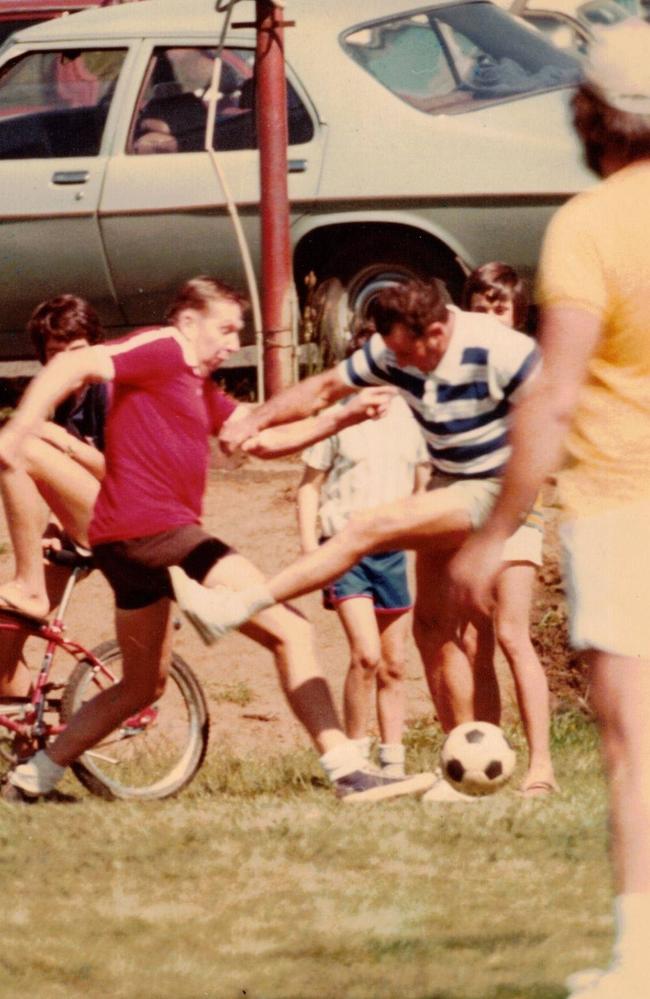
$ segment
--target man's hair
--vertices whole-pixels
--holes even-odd
[[[368,310],[370,318],[381,335],[387,336],[395,324],[400,323],[407,327],[416,338],[423,336],[428,327],[435,322],[445,323],[447,319],[447,297],[441,286],[435,279],[429,282],[414,279],[406,283],[392,286],[383,289],[372,302]]]
[[[238,304],[244,312],[248,305],[247,301],[241,293],[218,279],[202,275],[187,281],[180,289],[165,314],[165,320],[169,325],[174,325],[180,313],[186,309],[192,309],[202,313],[207,311],[213,303],[228,301]]]
[[[63,294],[47,300],[38,305],[28,321],[26,328],[30,336],[37,356],[40,362],[45,364],[47,342],[53,340],[60,344],[67,344],[80,339],[85,339],[90,345],[104,341],[104,332],[94,308],[81,297],[71,294]]]
[[[478,267],[469,274],[464,285],[461,298],[462,309],[471,310],[471,300],[474,294],[485,296],[489,302],[511,302],[513,307],[513,324],[516,329],[521,330],[526,327],[529,308],[529,293],[525,280],[509,265],[495,260]]]
[[[374,321],[365,317],[355,319],[350,334],[350,338],[345,353],[346,358],[362,347],[377,331]]]
[[[584,146],[586,160],[589,168],[598,174],[602,173],[602,156],[610,150],[624,163],[631,163],[637,160],[650,157],[650,115],[635,114],[614,108],[605,102],[589,84],[581,84],[572,100],[574,126]]]

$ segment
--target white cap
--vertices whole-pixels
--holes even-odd
[[[584,69],[585,80],[611,108],[633,114],[650,115],[650,24],[638,18],[629,18],[613,26],[600,30],[590,46]]]

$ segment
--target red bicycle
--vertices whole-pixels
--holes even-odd
[[[92,793],[108,799],[156,799],[174,795],[191,781],[201,766],[208,747],[209,715],[201,685],[187,663],[174,652],[165,691],[156,702],[128,719],[101,742],[71,765],[76,777]],[[122,656],[118,643],[110,640],[90,651],[66,634],[64,619],[76,584],[93,570],[92,557],[65,550],[48,552],[50,562],[69,567],[70,571],[58,610],[52,620],[44,622],[4,610],[0,611],[0,633],[22,633],[42,641],[45,647],[30,697],[23,699],[0,698],[0,763],[4,760],[7,769],[23,756],[45,746],[64,726],[81,704],[120,680]],[[66,660],[62,670],[58,668],[62,659]]]

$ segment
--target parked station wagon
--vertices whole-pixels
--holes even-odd
[[[414,7],[404,0],[290,0],[285,13],[296,25],[286,28],[289,139],[288,162],[294,276],[301,304],[318,302],[324,328],[345,327],[384,284],[413,274],[441,276],[456,292],[466,268],[497,257],[532,272],[547,219],[560,203],[590,181],[570,127],[569,98],[581,72],[577,58],[550,45],[541,34],[485,0],[430,3]],[[47,296],[70,290],[89,296],[112,334],[159,320],[174,289],[187,277],[207,271],[243,288],[243,268],[211,150],[215,152],[239,210],[255,264],[259,266],[259,162],[255,121],[254,29],[236,24],[255,20],[253,2],[237,3],[220,61],[218,94],[210,86],[224,14],[215,12],[215,0],[147,0],[49,21],[14,35],[0,54],[0,350],[3,357],[26,356],[28,349],[21,332],[33,305]],[[215,126],[206,143],[209,99],[216,101]]]

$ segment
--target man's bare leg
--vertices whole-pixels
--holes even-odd
[[[650,661],[593,651],[589,654],[592,670],[592,700],[600,730],[604,760],[609,782],[611,845],[617,895],[615,908],[617,933],[611,972],[602,979],[603,995],[641,997],[647,993],[647,943],[650,920],[650,730],[647,721],[650,710]],[[595,985],[593,995],[601,993]]]
[[[466,721],[483,720],[498,724],[500,716],[500,695],[494,665],[494,642],[491,622],[466,623],[461,634],[457,622],[447,620],[444,585],[446,580],[445,571],[450,554],[443,554],[421,548],[416,555],[416,601],[414,611],[414,638],[422,659],[428,685],[440,724],[445,732]]]
[[[300,614],[285,606],[279,605],[263,611],[241,628],[241,632],[265,647],[272,653],[282,688],[293,712],[306,729],[316,747],[321,754],[346,741],[346,737],[342,731],[329,686],[319,667],[314,649],[312,628]],[[212,568],[205,581],[206,586],[226,585],[234,589],[242,589],[263,581],[265,576],[243,556],[233,554],[222,559]]]
[[[164,599],[140,610],[124,611],[117,608],[115,618],[117,638],[122,652],[123,674],[119,682],[85,703],[73,716],[63,733],[48,747],[47,754],[54,763],[65,767],[112,732],[125,719],[146,707],[159,697],[165,685],[171,658],[171,602]]]
[[[470,524],[464,511],[450,510],[442,491],[417,494],[364,512],[352,518],[345,529],[314,551],[304,555],[269,580],[267,584],[271,595],[278,601],[284,601],[321,587],[343,573],[364,556],[378,551],[419,548],[424,545],[439,551],[454,551],[465,537]]]

